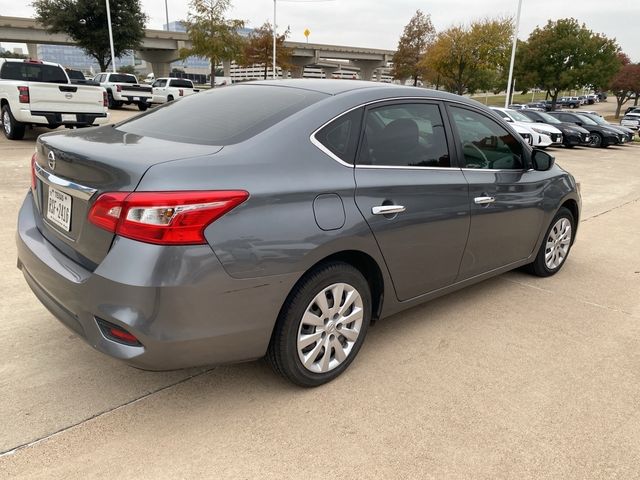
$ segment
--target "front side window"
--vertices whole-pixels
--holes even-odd
[[[452,118],[460,137],[465,168],[488,169],[522,169],[524,165],[524,148],[521,142],[495,121],[479,113],[451,105]]]
[[[165,79],[159,79],[151,86],[154,87],[165,87],[167,82],[167,80]]]
[[[365,121],[365,131],[359,153],[358,164],[363,165],[406,167],[451,167],[450,159],[444,126],[439,107],[435,104],[419,103],[404,103],[393,105],[389,105],[373,108],[367,111]]]

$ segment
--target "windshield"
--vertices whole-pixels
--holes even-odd
[[[326,97],[326,94],[308,90],[267,85],[238,85],[213,89],[172,102],[143,115],[117,125],[117,129],[129,133],[181,142],[222,146],[234,144],[247,140],[297,112]]]
[[[537,113],[545,122],[546,123],[553,124],[557,124],[562,123],[557,119],[551,115],[550,115],[545,112],[537,112]]]
[[[514,121],[526,122],[531,123],[534,121],[525,115],[515,110],[508,110],[508,112],[511,117]]]
[[[581,114],[581,116],[585,116],[595,122],[596,124],[601,125],[608,125],[608,122],[607,122],[602,118],[598,116],[591,114]]]
[[[587,116],[582,114],[575,114],[582,122],[588,125],[597,125],[597,123],[593,120]]]

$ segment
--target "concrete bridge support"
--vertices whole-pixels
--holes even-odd
[[[38,45],[34,43],[27,43],[26,46],[27,44],[28,57],[35,60],[39,59],[38,52]]]
[[[136,56],[150,64],[155,77],[157,78],[162,77],[168,77],[170,72],[170,64],[180,58],[179,49],[173,50],[142,50],[136,52]]]
[[[336,66],[323,66],[321,68],[324,75],[325,79],[331,79],[333,74],[338,71],[340,67]]]
[[[351,64],[360,69],[360,80],[366,80],[368,81],[372,80],[374,72],[377,68],[385,66],[387,62],[383,62],[375,60],[351,60]]]

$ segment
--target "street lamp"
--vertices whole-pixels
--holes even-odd
[[[109,0],[105,0],[106,4],[107,17],[108,25],[108,29],[110,44],[111,53],[112,67],[113,72],[116,73],[116,68],[114,50],[114,45],[111,19],[110,8]]]
[[[512,92],[512,83],[514,64],[517,42],[522,2],[522,0],[519,0],[518,3],[515,28],[514,30],[511,57],[509,70],[507,90],[507,94],[505,100],[505,108],[508,108]]]

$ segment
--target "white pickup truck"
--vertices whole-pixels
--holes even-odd
[[[106,90],[107,94],[108,108],[113,109],[119,108],[124,104],[130,105],[135,103],[141,111],[146,111],[152,99],[152,88],[147,85],[140,85],[136,77],[132,74],[103,72],[96,75],[93,80],[98,83]]]
[[[199,91],[194,88],[192,81],[187,79],[173,78],[157,78],[152,85],[153,93],[152,103],[160,104],[169,102],[182,97],[191,95]]]
[[[98,86],[71,84],[65,71],[59,64],[30,60],[0,58],[0,96],[1,120],[5,136],[13,141],[23,139],[27,125],[39,125],[54,129],[62,125],[68,127],[81,127],[107,123],[108,119],[106,91]]]

